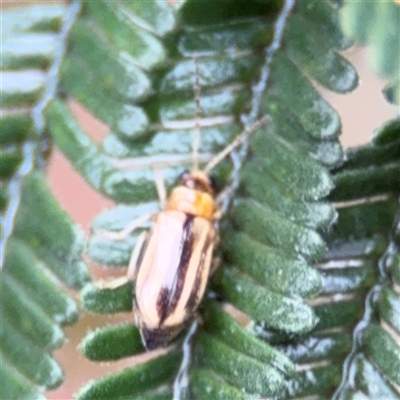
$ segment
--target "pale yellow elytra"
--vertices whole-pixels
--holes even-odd
[[[182,328],[183,323],[193,315],[203,296],[210,273],[213,251],[217,237],[213,222],[219,214],[215,204],[212,186],[206,173],[199,171],[183,172],[178,186],[174,188],[166,204],[165,209],[158,214],[153,228],[144,241],[137,260],[137,271],[134,294],[134,300],[137,322],[146,348],[151,349],[166,345]]]

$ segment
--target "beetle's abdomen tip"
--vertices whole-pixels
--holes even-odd
[[[153,350],[161,347],[165,347],[168,343],[171,338],[171,332],[164,330],[150,330],[142,327],[141,332],[143,343],[147,350]]]

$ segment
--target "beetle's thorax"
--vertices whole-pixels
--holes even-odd
[[[201,171],[192,171],[182,174],[180,185],[174,188],[170,196],[167,201],[165,209],[168,210],[175,210],[199,217],[209,220],[213,220],[216,212],[216,205],[213,196],[213,189],[211,185],[210,180],[207,174]]]
[[[216,209],[215,203],[213,197],[208,193],[194,189],[190,189],[184,186],[179,186],[174,188],[166,204],[165,210],[174,210],[179,211],[198,217],[204,218],[208,220],[214,220]]]

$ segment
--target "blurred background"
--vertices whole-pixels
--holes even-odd
[[[326,99],[338,112],[342,120],[342,131],[341,142],[345,148],[359,145],[365,143],[370,139],[372,132],[384,122],[396,116],[399,110],[387,103],[381,92],[387,81],[376,76],[369,67],[366,61],[365,49],[353,47],[342,54],[356,67],[359,74],[359,86],[353,93],[346,95],[339,95],[317,87]],[[49,399],[66,400],[71,399],[74,393],[87,381],[133,364],[143,359],[153,357],[154,353],[148,353],[144,356],[131,358],[120,362],[104,363],[94,363],[85,359],[77,349],[78,344],[87,332],[105,324],[127,321],[132,318],[132,314],[123,314],[112,317],[91,316],[83,313],[80,320],[74,327],[64,329],[69,340],[64,347],[55,353],[56,358],[64,368],[66,375],[66,379],[63,385],[58,389],[47,394]],[[88,235],[91,221],[98,213],[113,206],[113,202],[104,198],[97,193],[75,172],[61,153],[54,149],[47,170],[48,180],[55,195],[66,210]],[[100,142],[108,132],[108,127],[96,120],[77,103],[72,103],[71,107],[79,119],[83,127],[92,137],[96,141]],[[90,264],[95,277],[120,275],[124,273],[115,269],[103,270],[98,265]],[[36,1],[3,1],[1,3],[2,8],[17,7],[38,2]],[[60,1],[45,1],[45,3],[60,3]],[[76,293],[69,293],[76,298]]]

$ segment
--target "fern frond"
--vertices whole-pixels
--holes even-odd
[[[393,103],[400,104],[400,28],[400,6],[397,1],[377,2],[369,3],[346,0],[341,13],[341,20],[344,32],[350,38],[358,44],[367,45],[367,49],[368,59],[373,68],[381,75],[392,79],[392,82],[388,84],[384,92],[388,100]]]
[[[397,287],[397,277],[399,266],[399,215],[398,197],[400,193],[400,119],[395,119],[383,125],[375,134],[371,144],[348,151],[348,161],[343,169],[336,174],[337,187],[332,194],[332,199],[340,202],[338,226],[330,239],[332,246],[328,256],[328,263],[332,267],[324,272],[328,281],[336,275],[358,275],[359,279],[352,279],[353,283],[359,281],[359,287],[351,287],[344,282],[333,292],[336,294],[345,292],[362,301],[358,308],[360,317],[350,325],[341,328],[348,334],[353,332],[353,346],[344,363],[342,383],[335,395],[336,400],[362,394],[368,398],[400,398],[398,371],[400,367],[400,350],[399,343],[400,331],[398,309],[400,298]]]
[[[1,364],[1,399],[43,399],[43,390],[58,387],[64,379],[63,371],[50,353],[62,345],[65,339],[61,326],[73,324],[78,319],[78,310],[74,301],[55,285],[62,283],[74,289],[82,287],[90,278],[87,268],[81,260],[84,242],[83,235],[54,199],[42,176],[48,137],[44,127],[43,111],[54,92],[54,85],[64,44],[62,37],[70,21],[65,7],[35,7],[28,11],[14,10],[2,13],[2,79],[1,96],[2,100],[1,133],[0,138],[2,150],[1,169],[2,226],[1,231],[1,290],[0,295],[1,323],[0,336]]]
[[[312,300],[319,322],[314,330],[302,339],[282,344],[278,347],[295,363],[302,372],[300,376],[290,383],[286,398],[324,393],[336,399],[344,399],[362,396],[369,398],[399,398],[397,373],[391,373],[399,368],[398,327],[397,303],[399,299],[396,288],[395,273],[398,261],[398,208],[400,157],[399,119],[386,123],[376,134],[371,144],[347,151],[347,163],[335,173],[336,187],[330,197],[334,202],[339,214],[338,221],[327,236],[329,249],[324,261],[317,265],[323,281],[323,289],[319,296]],[[318,380],[318,392],[300,390],[301,386]],[[278,344],[281,339],[272,337]],[[338,366],[343,364],[343,370]]]
[[[248,150],[239,155],[239,168],[226,161],[216,169],[216,178],[221,185],[232,184],[236,190],[232,206],[221,225],[223,265],[212,281],[212,289],[217,297],[246,312],[254,322],[246,329],[237,324],[214,300],[207,301],[200,310],[204,320],[193,337],[184,339],[183,358],[191,361],[180,366],[172,362],[168,375],[157,381],[160,391],[167,385],[176,394],[187,389],[179,380],[190,376],[189,390],[199,398],[206,398],[208,390],[216,398],[239,398],[280,396],[294,368],[287,358],[256,337],[277,330],[284,339],[309,332],[319,321],[307,301],[321,290],[322,280],[311,265],[324,254],[326,247],[319,231],[329,228],[337,214],[325,199],[334,185],[328,169],[341,165],[343,154],[338,139],[341,127],[338,115],[313,87],[313,80],[341,93],[352,90],[357,82],[356,71],[336,51],[348,45],[338,29],[336,11],[328,1],[316,2],[262,2],[237,0],[229,3],[222,1],[187,1],[173,7],[161,1],[100,3],[86,2],[79,20],[72,29],[69,50],[62,66],[62,77],[60,97],[49,106],[46,116],[55,142],[75,167],[93,187],[122,205],[99,216],[93,224],[94,232],[88,247],[90,256],[102,265],[113,267],[127,265],[138,231],[125,244],[112,241],[95,231],[123,229],[134,216],[155,208],[156,192],[152,167],[156,163],[161,166],[168,185],[172,185],[180,171],[191,164],[191,144],[196,108],[193,92],[196,56],[201,88],[201,157],[205,160],[226,146],[240,132],[266,113],[272,122],[251,137]],[[85,339],[81,347],[86,356],[96,360],[117,359],[142,352],[138,332],[133,324],[100,328]],[[104,313],[131,310],[132,295],[128,285],[112,289],[90,284],[81,291],[81,303],[90,311]],[[96,145],[78,124],[67,103],[73,97],[111,128],[101,145]],[[127,396],[124,374],[109,376],[82,389],[77,398],[96,398],[112,391],[115,398]],[[298,385],[315,392],[321,387],[308,381]],[[144,393],[131,387],[130,398],[142,398]],[[126,373],[134,374],[143,366],[139,366]],[[108,340],[107,349],[100,348]]]

